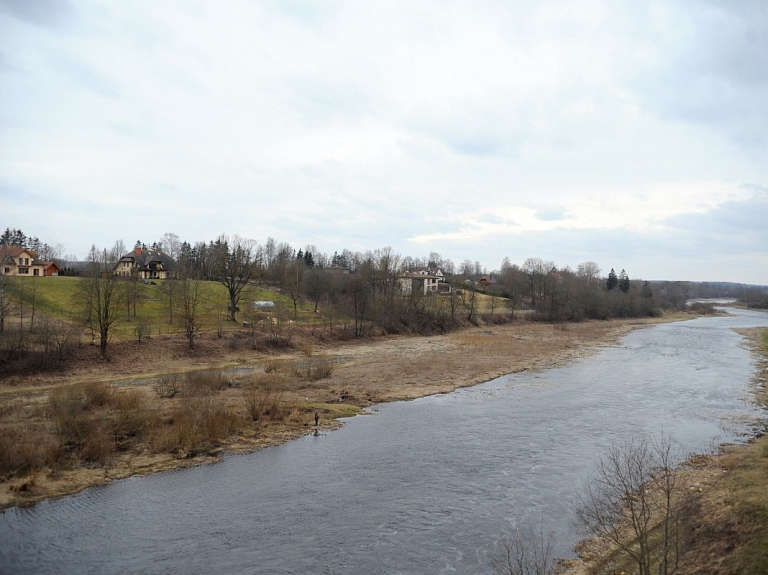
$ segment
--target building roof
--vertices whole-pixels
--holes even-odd
[[[159,270],[170,271],[174,271],[176,267],[176,261],[164,252],[157,250],[151,250],[136,248],[123,256],[120,260],[121,263],[127,261],[134,262],[140,271]]]
[[[37,254],[34,250],[22,248],[15,246],[4,246],[0,246],[0,258],[9,257],[17,257],[22,254],[25,253],[29,254],[33,259],[37,258]]]

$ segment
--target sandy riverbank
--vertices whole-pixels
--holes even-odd
[[[507,373],[560,366],[598,351],[603,346],[617,345],[620,337],[629,331],[668,319],[636,319],[556,325],[521,322],[507,325],[470,328],[437,337],[399,336],[353,342],[325,342],[308,336],[297,346],[302,350],[266,355],[211,337],[202,339],[195,354],[189,354],[177,340],[155,340],[145,344],[130,341],[113,348],[111,362],[83,361],[68,372],[52,377],[17,378],[0,385],[0,431],[24,429],[39,434],[39,441],[56,441],[56,427],[51,418],[50,396],[58,390],[91,382],[115,382],[128,377],[144,378],[157,374],[160,363],[166,371],[229,367],[256,368],[255,372],[228,376],[226,384],[206,399],[231,420],[225,435],[194,449],[181,448],[166,437],[184,401],[184,391],[172,398],[161,398],[150,379],[124,385],[109,384],[116,395],[130,393],[141,400],[141,409],[167,428],[161,442],[157,430],[147,423],[119,448],[107,452],[95,462],[69,456],[66,465],[44,466],[29,474],[0,481],[0,508],[26,504],[48,498],[74,493],[87,487],[138,474],[144,474],[213,462],[225,451],[245,451],[275,445],[314,431],[314,416],[318,413],[320,430],[338,427],[337,417],[352,415],[363,407],[380,402],[411,399],[473,385]],[[281,399],[280,416],[264,416],[255,421],[249,416],[245,399],[250,390],[266,386]],[[306,376],[307,367],[320,362],[330,366],[330,376],[315,380]],[[114,412],[104,411],[100,417],[115,419]]]

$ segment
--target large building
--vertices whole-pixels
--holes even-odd
[[[0,247],[0,273],[8,276],[31,277],[39,277],[47,275],[58,275],[59,268],[54,262],[48,261],[38,261],[37,254],[34,250],[4,245]]]
[[[398,276],[397,280],[402,294],[407,295],[414,293],[419,293],[424,295],[435,294],[450,294],[451,290],[450,284],[445,283],[445,278],[441,269],[433,269],[421,268],[415,271],[405,272]]]
[[[148,250],[137,247],[133,250],[121,258],[115,268],[114,273],[118,276],[128,276],[137,275],[139,279],[166,279],[175,277],[176,271],[176,263],[170,256],[159,250]]]

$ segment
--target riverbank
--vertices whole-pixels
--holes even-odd
[[[327,342],[306,335],[295,344],[299,350],[264,355],[213,336],[201,339],[194,355],[187,352],[177,340],[156,338],[147,343],[127,342],[113,348],[111,362],[87,362],[65,374],[4,382],[0,387],[0,450],[4,458],[5,478],[0,484],[0,509],[68,494],[125,477],[214,462],[224,451],[241,452],[279,444],[304,434],[336,428],[340,417],[350,416],[375,403],[415,398],[473,385],[507,373],[556,367],[596,352],[602,346],[616,345],[620,337],[629,331],[671,318],[552,324],[521,322],[506,325],[475,327],[436,337],[400,336],[350,342]],[[198,370],[187,376],[182,369]],[[157,365],[165,367],[159,375]]]
[[[743,575],[768,573],[768,435],[762,433],[745,444],[724,446],[718,454],[694,456],[682,465],[677,476],[682,492],[693,496],[682,517],[684,539],[681,543],[680,561],[676,573],[680,575]],[[575,548],[580,557],[574,560],[564,561],[562,575],[589,575],[608,572],[612,573],[617,569],[631,569],[631,563],[621,559],[613,545],[601,539],[589,539],[580,542]],[[736,330],[746,337],[746,344],[756,357],[757,371],[752,384],[755,401],[768,410],[768,328]]]

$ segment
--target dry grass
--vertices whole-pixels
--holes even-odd
[[[575,325],[564,332],[546,324],[520,322],[506,326],[474,328],[445,336],[419,337],[389,337],[376,340],[324,343],[320,339],[301,351],[289,351],[281,354],[237,356],[227,355],[226,341],[202,337],[193,356],[185,347],[154,337],[141,345],[135,341],[114,347],[111,361],[91,363],[87,378],[100,383],[65,383],[85,376],[80,371],[50,381],[17,380],[11,385],[0,386],[0,445],[22,446],[16,451],[6,448],[0,476],[16,478],[0,484],[0,506],[67,492],[110,478],[187,465],[196,460],[208,460],[224,449],[246,450],[278,443],[311,431],[314,412],[321,415],[321,427],[335,427],[334,418],[353,416],[360,408],[377,402],[418,397],[484,381],[504,373],[553,365],[583,353],[586,346],[610,340],[617,334],[628,329],[626,321]],[[145,377],[135,371],[137,353],[143,357],[157,343],[161,344],[153,354],[181,375],[169,375],[124,387],[102,383],[101,375]],[[212,357],[230,364],[268,359],[264,370],[229,378],[219,369],[205,369]],[[11,483],[29,481],[30,473],[45,468],[44,477],[22,495],[12,492]],[[100,475],[87,473],[104,467]],[[199,369],[187,375],[182,369]]]
[[[265,416],[273,420],[282,420],[285,415],[286,407],[285,409],[284,393],[272,385],[266,385],[250,387],[244,392],[244,401],[246,410],[252,421],[259,421]]]
[[[27,425],[13,429],[7,429],[0,431],[0,479],[6,480],[14,477],[18,477],[33,473],[42,469],[58,459],[59,455],[59,445],[48,436],[33,426]]]

